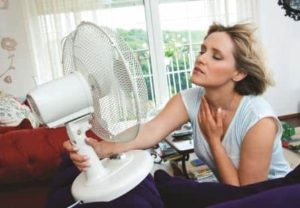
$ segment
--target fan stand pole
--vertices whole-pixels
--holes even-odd
[[[124,153],[121,158],[113,159],[106,158],[100,161],[92,147],[85,142],[86,135],[85,132],[91,128],[89,121],[91,115],[87,115],[66,124],[67,131],[71,141],[79,150],[79,154],[88,156],[90,165],[86,172],[83,172],[77,176],[72,185],[71,190],[73,196],[75,200],[79,200],[85,203],[100,201],[110,201],[119,197],[130,191],[136,186],[148,175],[152,168],[153,164],[153,160],[148,152],[141,150],[134,150]]]
[[[97,181],[101,178],[103,180],[108,173],[109,171],[103,167],[103,166],[94,150],[91,146],[87,144],[85,140],[87,136],[86,135],[86,131],[88,131],[91,127],[90,123],[89,123],[91,116],[87,115],[80,118],[67,123],[66,126],[67,132],[68,134],[72,144],[78,148],[80,156],[81,155],[86,155],[89,159],[90,166],[85,173],[86,173],[86,185],[90,185]]]

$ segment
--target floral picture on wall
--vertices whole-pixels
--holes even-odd
[[[0,0],[0,9],[7,9],[8,7],[8,0]]]
[[[17,43],[17,42],[14,38],[10,37],[2,37],[0,34],[0,53],[1,57],[3,57],[7,58],[6,64],[3,64],[3,61],[0,65],[0,80],[8,84],[11,84],[13,81],[12,77],[7,73],[11,70],[14,70],[15,68],[14,60]],[[0,9],[4,9],[2,10],[8,9],[8,5],[9,1],[7,0],[0,0]]]
[[[6,53],[7,55],[8,62],[8,66],[4,66],[0,65],[0,77],[1,81],[3,81],[8,84],[11,84],[13,81],[11,75],[10,75],[7,73],[11,70],[15,70],[14,60],[15,54],[15,52],[17,44],[16,40],[10,37],[5,37],[1,38],[0,36],[1,40],[1,49],[2,49],[1,53]]]

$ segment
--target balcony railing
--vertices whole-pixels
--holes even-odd
[[[191,45],[183,45],[179,47],[176,47],[176,51],[173,56],[169,57],[165,57],[165,76],[167,76],[169,97],[171,97],[176,94],[182,90],[189,88],[192,86],[190,78],[190,74],[193,68],[196,56],[198,52],[193,49],[198,47],[200,43],[195,43]],[[155,98],[153,76],[152,69],[150,60],[149,49],[144,49],[142,50],[135,50],[134,52],[138,60],[141,65],[145,80],[147,85],[149,100],[155,102]]]

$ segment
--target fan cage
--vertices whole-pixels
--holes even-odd
[[[69,34],[65,39],[63,47],[63,66],[64,74],[68,74],[78,70],[86,79],[91,87],[95,112],[92,116],[92,131],[105,140],[122,141],[127,141],[135,138],[138,133],[140,126],[147,117],[147,108],[148,98],[146,84],[139,64],[128,44],[114,31],[106,27],[100,27],[92,23],[86,22],[82,22],[75,31]]]

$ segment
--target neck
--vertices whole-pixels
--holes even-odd
[[[219,93],[221,92],[206,91],[205,96],[206,100],[207,98],[208,103],[212,109],[212,110],[216,110],[219,108],[220,108],[224,111],[235,111],[236,108],[241,98],[241,95],[233,91],[231,92],[225,92]]]

